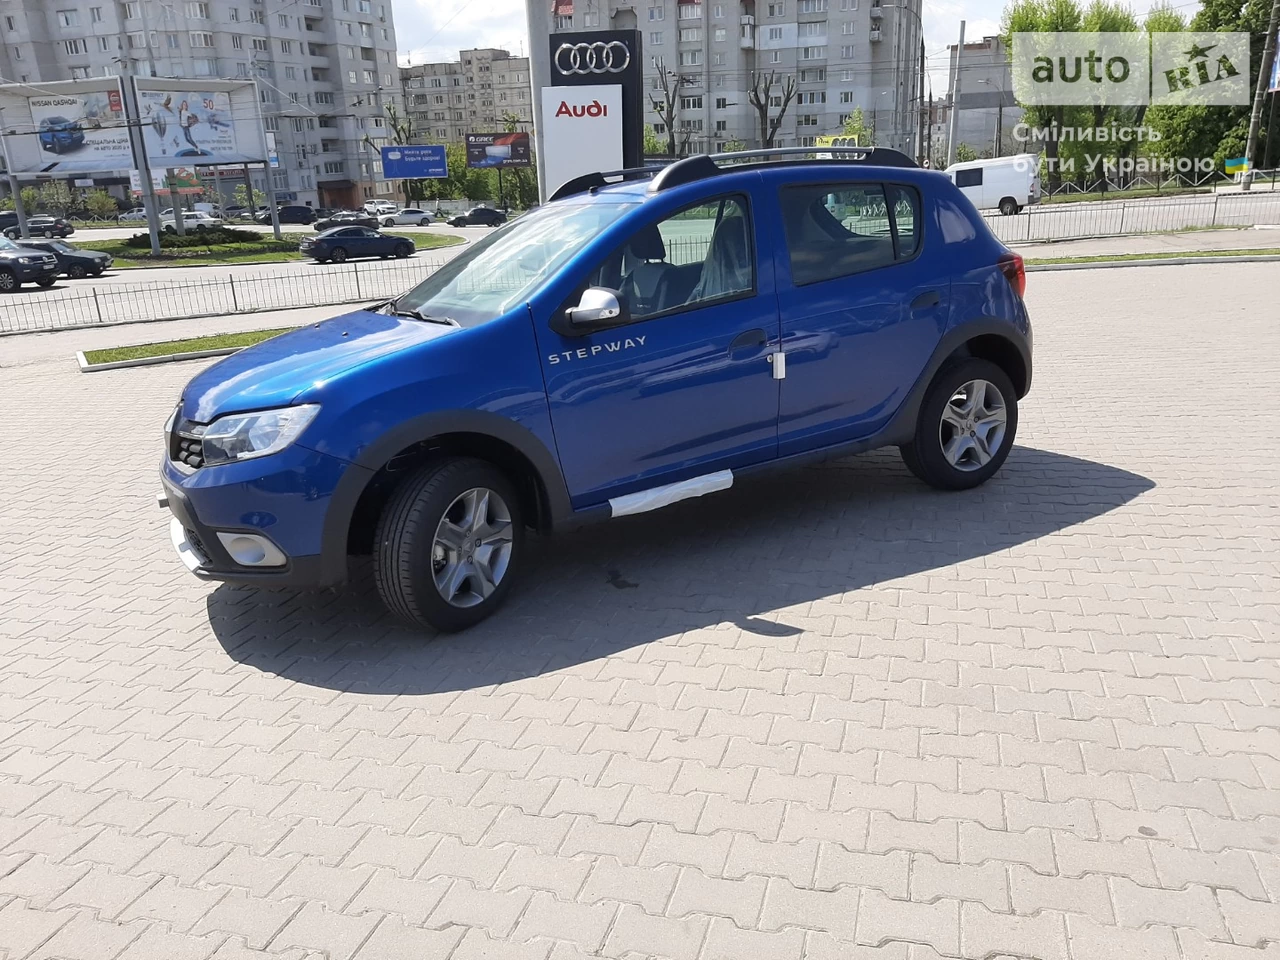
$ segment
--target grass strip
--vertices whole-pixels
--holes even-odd
[[[92,365],[138,359],[159,357],[217,349],[247,347],[297,328],[288,327],[238,333],[213,335],[130,346],[109,348],[84,352],[86,361]]]
[[[1156,260],[1186,258],[1280,255],[1280,248],[1254,248],[1248,249],[1180,251],[1127,254],[1099,255],[1086,256],[1025,259],[1027,265],[1044,264],[1100,263],[1105,262],[1144,260]]]
[[[245,263],[294,261],[303,259],[297,247],[303,233],[295,237],[277,241],[268,235],[260,242],[248,244],[227,244],[166,250],[159,257],[153,257],[143,249],[127,246],[124,240],[92,240],[82,245],[84,249],[110,254],[115,260],[114,269],[180,267],[196,265],[219,265]],[[451,246],[465,242],[462,238],[451,235],[391,233],[387,235],[413,240],[418,251]]]

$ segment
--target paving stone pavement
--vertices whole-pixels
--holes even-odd
[[[1037,367],[1015,450],[1001,475],[977,492],[943,495],[919,486],[889,452],[744,484],[726,493],[535,545],[530,574],[502,614],[462,636],[431,640],[403,629],[379,609],[364,572],[345,594],[274,592],[197,583],[174,558],[154,499],[161,424],[194,364],[80,375],[64,359],[7,366],[0,382],[0,953],[7,960],[311,960],[660,958],[664,960],[877,960],[1016,957],[1043,960],[1263,960],[1280,957],[1280,389],[1280,270],[1264,264],[1034,275]]]

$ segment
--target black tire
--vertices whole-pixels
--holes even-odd
[[[336,263],[342,263],[346,261],[348,255],[345,249],[346,248],[338,247],[331,250],[329,258],[330,261]]]
[[[408,258],[411,252],[408,243],[398,243],[394,249],[394,257],[401,259]]]
[[[421,227],[425,227],[429,226],[431,222],[429,218],[424,218],[419,221],[418,226]]]
[[[94,267],[90,272],[92,276],[97,277],[102,276],[106,268],[104,267]]]
[[[55,231],[51,228],[46,228],[43,234],[45,238],[50,239],[55,238]]]
[[[41,279],[36,281],[36,285],[39,287],[44,288],[52,287],[56,282],[56,277],[52,277]]]
[[[69,277],[73,279],[84,279],[88,274],[88,270],[83,264],[72,264],[67,271]]]
[[[999,208],[1002,215],[1009,216],[1015,215],[1019,212],[1021,208],[1013,198],[1006,197],[1000,201]]]
[[[8,270],[0,269],[0,293],[10,293],[15,292],[21,288],[21,282],[17,278],[15,274]]]
[[[904,461],[913,474],[925,483],[942,490],[965,490],[981,485],[999,470],[1015,442],[1018,417],[1016,392],[1007,374],[993,362],[976,358],[966,358],[946,365],[936,374],[927,391],[919,412],[915,434],[911,442],[899,448]],[[942,422],[944,410],[962,386],[974,380],[984,380],[1000,393],[1006,416],[1004,435],[988,463],[973,469],[961,469],[949,463],[943,451]]]
[[[414,625],[448,633],[466,629],[491,615],[505,600],[523,557],[523,521],[516,490],[505,474],[488,462],[472,458],[449,458],[430,462],[396,489],[383,511],[377,524],[374,552],[374,574],[378,592],[390,611]],[[442,519],[458,498],[471,489],[482,487],[495,492],[505,502],[510,518],[512,539],[507,567],[493,593],[474,605],[462,607],[449,604],[436,587],[433,574],[435,535]]]

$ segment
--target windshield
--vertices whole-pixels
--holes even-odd
[[[414,312],[441,319],[450,319],[463,326],[473,326],[498,316],[526,298],[594,238],[637,205],[633,203],[590,202],[585,204],[551,205],[523,215],[451,261],[392,304],[397,312]]]
[[[0,250],[12,250],[19,249],[21,245],[12,241],[4,237],[0,237]]]

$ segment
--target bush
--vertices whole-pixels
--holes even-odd
[[[222,246],[231,246],[245,244],[262,245],[265,238],[263,234],[256,231],[231,228],[221,226],[197,230],[189,226],[185,235],[162,231],[160,235],[160,245],[162,249],[177,249],[197,247]],[[129,248],[150,249],[150,239],[147,233],[136,234],[124,242]]]

